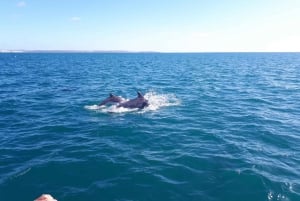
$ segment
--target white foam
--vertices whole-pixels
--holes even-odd
[[[120,107],[117,107],[117,105],[102,106],[94,105],[88,105],[84,106],[85,109],[92,110],[96,110],[97,112],[108,113],[124,113],[135,112],[142,113],[150,111],[154,111],[159,109],[163,107],[166,107],[180,105],[181,101],[173,94],[158,94],[154,91],[150,91],[144,95],[145,99],[147,99],[149,103],[149,106],[141,110],[137,109],[138,108],[133,109]]]
[[[88,105],[84,106],[85,109],[92,110],[98,110],[104,107],[105,106],[93,105]]]
[[[101,111],[101,112],[108,113],[125,113],[137,111],[139,109],[135,108],[133,109],[121,107],[117,107],[117,105],[111,105],[111,106],[103,108]]]
[[[149,92],[144,95],[145,99],[147,99],[149,103],[149,106],[146,108],[144,109],[149,110],[156,110],[162,107],[164,107],[180,105],[180,100],[173,94],[157,94],[156,92],[150,91],[152,92]]]

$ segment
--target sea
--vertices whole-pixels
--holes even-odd
[[[300,201],[300,53],[1,53],[0,58],[0,201],[32,201],[42,194],[50,194],[59,201]],[[111,93],[130,100],[136,97],[139,90],[149,102],[150,106],[143,109],[126,109],[115,105],[97,106]]]

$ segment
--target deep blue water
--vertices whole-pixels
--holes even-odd
[[[300,201],[300,53],[217,53],[195,54],[53,54],[0,54],[0,201],[32,200],[44,193],[49,193],[60,201],[212,201]],[[139,90],[148,97],[153,107],[142,111],[117,111],[110,106],[98,109],[93,107],[112,92],[127,98],[134,98]]]

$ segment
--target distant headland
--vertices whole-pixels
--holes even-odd
[[[160,52],[152,51],[135,51],[117,50],[0,50],[0,53],[158,53]]]

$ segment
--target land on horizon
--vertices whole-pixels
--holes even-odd
[[[208,51],[190,52],[172,51],[168,52],[164,51],[139,51],[119,50],[0,50],[0,54],[3,53],[125,53],[123,54],[130,53],[162,53],[160,54],[167,53],[300,53],[300,51]]]

